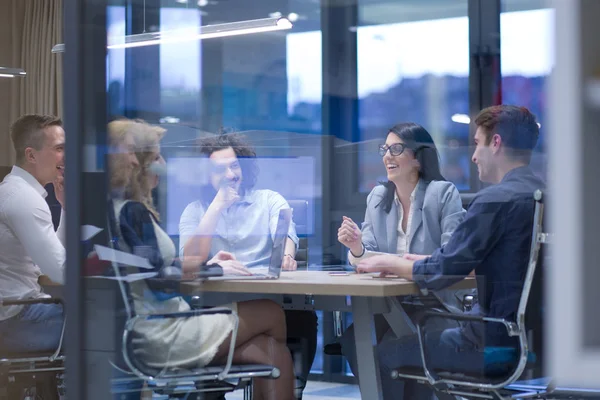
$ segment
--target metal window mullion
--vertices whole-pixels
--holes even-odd
[[[471,118],[475,117],[481,109],[502,102],[500,63],[500,22],[501,0],[469,0],[468,5],[470,62],[469,81],[469,113]],[[483,187],[479,180],[477,168],[474,164],[470,162],[470,192],[476,192]],[[473,123],[470,123],[469,144],[472,144],[476,129]]]

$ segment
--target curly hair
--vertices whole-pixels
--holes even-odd
[[[139,165],[135,167],[128,185],[126,188],[126,195],[129,199],[143,203],[158,221],[159,214],[155,207],[152,197],[152,188],[149,181],[150,176],[149,166],[160,152],[160,142],[166,130],[160,127],[151,125],[140,119],[133,120],[121,119],[110,123],[113,129],[118,130],[131,135],[135,146],[135,154],[138,161]]]
[[[256,161],[256,152],[252,146],[247,142],[245,136],[234,132],[229,132],[222,130],[220,133],[201,138],[197,141],[200,148],[200,153],[209,157],[215,152],[227,149],[232,148],[239,161],[242,172],[242,181],[240,186],[242,194],[248,192],[255,186],[257,179],[259,170]],[[215,189],[210,184],[203,188],[202,197],[205,204],[210,204],[216,195]]]

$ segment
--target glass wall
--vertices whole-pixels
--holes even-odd
[[[387,178],[377,148],[385,139],[390,128],[399,122],[415,122],[425,127],[430,133],[439,149],[442,161],[442,173],[461,190],[469,191],[469,130],[463,116],[469,116],[469,23],[467,15],[467,0],[447,1],[442,5],[424,4],[418,13],[410,13],[411,5],[406,3],[377,7],[365,1],[359,8],[359,18],[361,25],[357,27],[358,53],[357,57],[360,137],[362,144],[359,148],[359,163],[360,167],[359,190],[367,193],[380,182]]]
[[[518,2],[502,1],[501,26],[501,44],[502,102],[508,104],[517,104],[529,108],[537,117],[541,124],[540,137],[536,151],[532,161],[532,165],[536,172],[545,178],[546,174],[546,154],[547,138],[545,124],[547,120],[548,90],[547,84],[555,63],[553,51],[555,42],[554,15],[554,10],[550,8],[534,7],[520,7]]]
[[[250,207],[260,201],[244,197],[245,184],[265,196],[295,207],[293,219],[295,226],[289,237],[304,258],[296,257],[299,268],[310,271],[347,267],[348,249],[338,241],[337,231],[345,216],[360,224],[364,219],[367,194],[388,177],[378,149],[395,123],[414,122],[427,128],[439,149],[442,174],[463,193],[473,193],[479,186],[471,164],[473,111],[500,100],[483,89],[492,79],[502,79],[501,101],[530,107],[544,126],[545,78],[553,66],[547,37],[551,32],[551,9],[516,10],[508,6],[495,16],[500,30],[479,23],[480,13],[471,1],[362,0],[345,2],[320,0],[150,0],[101,3],[85,1],[89,8],[77,17],[67,32],[79,32],[85,47],[69,38],[73,51],[64,55],[78,71],[81,88],[67,87],[66,104],[72,122],[66,126],[80,136],[70,146],[74,180],[81,184],[69,194],[80,210],[69,231],[77,244],[79,224],[99,226],[105,234],[88,239],[74,255],[87,269],[70,272],[80,285],[73,287],[73,295],[84,300],[74,320],[83,325],[78,345],[87,351],[72,365],[87,365],[82,382],[98,381],[102,393],[126,391],[128,387],[114,384],[127,364],[121,357],[122,318],[138,308],[151,312],[161,290],[169,294],[158,300],[178,302],[165,313],[243,301],[234,296],[210,297],[199,283],[195,291],[177,292],[172,281],[185,277],[145,275],[163,273],[161,267],[181,266],[200,231],[201,220],[211,206],[226,198]],[[232,253],[248,267],[259,260],[264,267],[274,253],[277,218],[258,219],[261,212],[279,210],[269,202],[255,212],[213,220],[211,245],[199,256],[203,265],[222,250]],[[311,379],[350,382],[348,368],[341,357],[323,355],[322,347],[335,341],[331,306],[317,303],[310,292],[297,297],[265,291],[264,297],[280,302],[288,310],[310,313],[317,307],[318,350],[311,371]],[[284,17],[294,25],[289,30],[246,32],[124,48],[104,47],[125,35],[189,31],[212,26]],[[217,163],[205,139],[233,131],[243,134],[249,146],[241,153],[227,154]],[[500,37],[502,68],[490,79],[490,66],[474,61],[485,36]],[[534,166],[544,174],[544,129]],[[240,250],[250,239],[269,251],[260,254]],[[350,306],[342,300],[343,320],[351,324]],[[138,258],[118,259],[115,246]],[[126,285],[116,286],[120,274],[132,275]],[[106,60],[90,69],[86,56],[93,53],[91,60]],[[129,208],[132,202],[141,203],[141,211]],[[121,265],[138,261],[133,270]],[[94,163],[82,155],[94,154]],[[99,365],[97,377],[90,372]]]

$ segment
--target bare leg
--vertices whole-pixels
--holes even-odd
[[[253,398],[256,400],[294,400],[294,381],[295,377],[293,369],[292,359],[286,345],[279,342],[269,336],[260,334],[235,349],[233,363],[243,364],[256,363],[276,366],[280,371],[280,375],[277,379],[259,378],[255,379],[254,384]]]
[[[285,318],[285,314],[280,305],[270,300],[252,300],[238,303],[238,313],[239,321],[238,334],[236,340],[236,347],[242,345],[247,341],[260,334],[273,337],[277,341],[284,344],[286,343],[287,337]],[[226,340],[226,346],[226,350],[229,345],[229,340]]]
[[[254,363],[272,365],[278,368],[281,374],[278,379],[256,379],[254,394],[257,400],[280,400],[293,399],[293,387],[294,375],[292,359],[286,344],[286,328],[284,312],[279,305],[269,300],[254,300],[252,301],[238,303],[239,326],[233,362],[240,364],[250,364]],[[231,337],[229,337],[220,346],[212,363],[221,363],[225,361],[228,353]]]

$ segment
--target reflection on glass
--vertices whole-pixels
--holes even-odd
[[[107,52],[107,67],[106,76],[107,87],[108,113],[110,117],[124,114],[125,80],[125,49],[116,49]],[[125,18],[125,6],[107,6],[107,36],[124,36],[126,31]]]
[[[468,126],[452,120],[453,114],[468,114],[469,108],[468,83],[469,65],[468,17],[449,18],[445,18],[357,27],[358,53],[358,68],[359,122],[362,144],[358,147],[360,172],[359,189],[363,192],[368,192],[381,181],[385,181],[385,172],[377,148],[384,141],[389,129],[395,124],[403,122],[413,122],[421,124],[430,132],[440,151],[443,175],[461,190],[469,189]]]
[[[546,109],[547,99],[547,79],[554,66],[554,9],[541,9],[518,11],[506,10],[506,2],[502,1],[503,11],[500,18],[501,26],[501,62],[502,84],[502,103],[507,104],[514,104],[526,107],[536,116],[541,125],[539,142],[531,161],[532,168],[542,177],[546,177],[545,134]]]
[[[321,131],[322,70],[322,38],[321,31],[310,31],[306,32],[287,34],[287,74],[288,84],[287,91],[288,113],[291,119],[304,122],[308,131],[317,132]]]
[[[198,110],[200,103],[200,92],[202,84],[202,75],[201,71],[202,59],[201,43],[197,41],[189,42],[160,44],[160,83],[161,117],[163,123],[196,122],[199,116]],[[196,8],[174,8],[162,7],[160,11],[160,19],[161,31],[190,28],[201,26],[202,18],[200,10]]]

